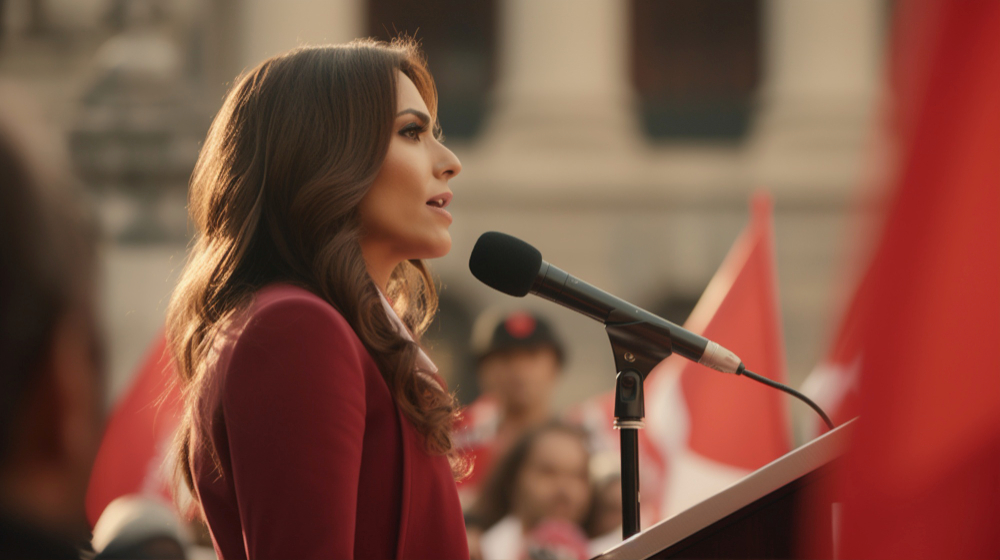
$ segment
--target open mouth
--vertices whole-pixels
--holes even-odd
[[[426,202],[427,205],[430,206],[443,209],[448,206],[452,197],[451,193],[444,193],[446,194],[439,195]]]

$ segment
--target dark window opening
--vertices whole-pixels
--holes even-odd
[[[439,120],[447,138],[470,138],[478,132],[486,114],[488,93],[495,79],[496,15],[496,0],[409,0],[368,0],[368,26],[370,35],[386,41],[402,34],[413,36],[420,41],[428,59],[429,68],[435,79],[439,97]]]
[[[675,139],[737,140],[747,133],[752,112],[754,96],[759,82],[761,49],[760,26],[761,13],[760,0],[632,0],[633,49],[632,56],[632,77],[640,104],[641,118],[646,134],[654,138]]]

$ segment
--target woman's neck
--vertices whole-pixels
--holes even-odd
[[[387,296],[387,289],[388,283],[393,271],[402,262],[398,259],[385,254],[381,254],[372,247],[362,244],[361,248],[363,257],[365,261],[367,270],[369,275],[378,289],[383,295]]]

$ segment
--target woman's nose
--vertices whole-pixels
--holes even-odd
[[[438,164],[437,174],[441,177],[447,179],[451,179],[461,172],[462,166],[457,156],[447,147],[439,143],[439,148],[441,151]]]

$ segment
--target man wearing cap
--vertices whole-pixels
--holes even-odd
[[[548,323],[538,315],[524,310],[502,313],[488,311],[479,317],[473,329],[472,346],[477,358],[477,374],[482,396],[467,407],[456,431],[456,443],[473,461],[473,473],[459,485],[460,496],[466,505],[474,499],[481,483],[488,475],[494,462],[527,431],[543,424],[552,418],[552,397],[563,367],[565,355],[564,347]]]

